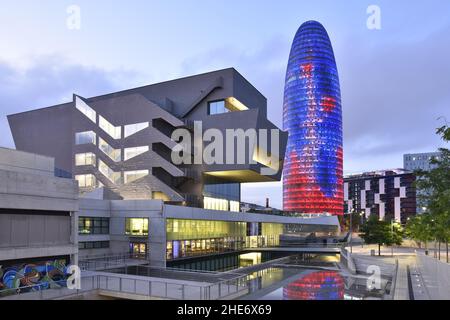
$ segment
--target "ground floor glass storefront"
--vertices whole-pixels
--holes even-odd
[[[283,232],[283,225],[275,223],[262,223],[262,232],[258,235],[247,236],[247,222],[216,221],[202,220],[167,219],[166,232],[167,237],[166,250],[166,259],[170,260],[188,257],[223,253],[237,251],[247,248],[255,248],[273,246],[279,246],[279,237]]]

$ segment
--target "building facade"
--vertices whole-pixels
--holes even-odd
[[[283,115],[283,127],[289,134],[283,177],[283,196],[284,210],[308,213],[321,213],[325,212],[338,215],[343,215],[343,155],[342,116],[339,77],[331,43],[327,33],[323,26],[315,21],[308,21],[301,25],[294,38],[287,68],[284,96]]]
[[[78,189],[76,181],[55,176],[54,160],[48,157],[8,149],[0,148],[0,291],[10,288],[35,284],[46,288],[49,282],[56,282],[66,276],[65,271],[68,264],[78,264],[78,236],[77,227],[78,197]]]
[[[387,170],[350,175],[344,178],[344,202],[345,212],[357,212],[363,215],[367,219],[370,215],[375,214],[381,219],[388,221],[394,220],[398,222],[405,223],[409,217],[416,214],[416,192],[414,184],[415,180],[415,175],[411,172],[406,171],[402,169]]]
[[[287,134],[281,131],[266,118],[266,99],[234,69],[226,69],[87,99],[75,94],[69,103],[7,116],[17,149],[45,154],[54,158],[60,174],[71,176],[78,182],[80,194],[76,224],[76,246],[81,260],[86,261],[100,257],[128,254],[147,259],[150,265],[163,267],[198,257],[243,252],[248,249],[279,246],[281,236],[287,229],[291,235],[295,230],[336,234],[340,231],[337,217],[320,217],[312,218],[290,217],[274,214],[241,212],[240,184],[244,182],[280,181],[287,138]],[[267,141],[246,139],[244,158],[237,161],[214,162],[210,163],[193,161],[202,151],[210,146],[211,139],[204,138],[209,128],[227,136],[228,131],[261,129],[266,132]],[[189,163],[175,164],[172,151],[179,147],[181,142],[172,135],[177,128],[193,134],[192,148],[182,150]],[[240,155],[237,145],[231,149],[235,161]],[[229,148],[215,152],[229,155]]]
[[[187,262],[193,259],[210,256],[218,256],[263,248],[279,246],[281,235],[285,233],[296,234],[307,232],[326,232],[330,237],[338,235],[340,231],[338,219],[332,216],[311,218],[289,217],[268,214],[235,212],[226,212],[222,210],[212,210],[167,204],[160,200],[106,200],[80,198],[78,234],[80,261],[90,257],[121,255],[119,254],[130,253],[135,257],[148,259],[150,265],[163,267],[182,262]]]
[[[240,193],[240,182],[280,181],[287,136],[266,118],[267,99],[235,70],[231,68],[86,99],[78,95],[73,95],[73,101],[64,104],[7,116],[17,149],[47,155],[55,158],[58,168],[70,172],[79,183],[81,194],[97,192],[102,187],[105,197],[111,199],[159,199],[169,203],[229,211],[239,211]],[[203,136],[210,128],[226,137],[228,130],[243,131],[263,129],[267,131],[267,143],[255,142],[246,136],[244,141],[245,151],[238,150],[238,138],[229,138],[234,142],[234,159],[229,159],[225,143],[215,154],[225,154],[228,158],[208,163],[202,160],[202,154],[213,143]],[[184,162],[180,164],[173,161],[171,152],[182,144],[171,136],[177,128],[193,136],[182,153]],[[263,169],[272,169],[272,174],[265,174]],[[267,162],[269,153],[276,160]],[[279,146],[272,148],[272,143],[275,139]]]
[[[406,170],[413,171],[418,170],[429,171],[435,168],[437,166],[430,163],[430,160],[434,159],[438,160],[441,155],[440,152],[430,152],[426,153],[403,154],[403,168]]]
[[[405,154],[403,157],[403,166],[405,170],[414,171],[429,171],[437,167],[436,165],[429,162],[433,159],[439,160],[441,155],[440,152],[429,152],[427,153],[423,153]],[[419,189],[416,190],[417,202],[417,206],[416,211],[419,215],[427,211],[427,207],[428,205],[426,200],[422,198],[425,192]]]

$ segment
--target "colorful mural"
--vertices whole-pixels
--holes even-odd
[[[4,267],[0,265],[0,294],[11,294],[21,292],[21,293],[48,289],[58,288],[66,286],[66,281],[68,276],[66,263],[65,260],[55,260],[53,261],[48,261],[26,264],[21,264]]]

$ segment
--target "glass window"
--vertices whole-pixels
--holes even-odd
[[[79,242],[79,249],[81,250],[88,249],[92,249],[109,248],[110,246],[110,245],[109,241],[91,241],[87,242]]]
[[[236,201],[230,201],[230,211],[236,212],[240,212],[240,203]]]
[[[83,188],[88,187],[95,187],[96,185],[96,179],[94,175],[90,174],[87,174],[83,175],[77,175],[75,176],[75,180],[77,180],[79,185],[79,187]]]
[[[81,112],[89,119],[93,122],[96,123],[96,112],[84,102],[81,98],[77,97],[76,96],[75,102],[76,108]]]
[[[110,158],[114,161],[117,162],[121,161],[121,149],[115,149],[111,147],[108,143],[101,138],[99,136],[99,149],[104,153]]]
[[[124,182],[125,184],[130,183],[148,175],[149,174],[149,170],[137,170],[135,171],[128,171],[124,172]]]
[[[204,202],[204,209],[217,210],[228,211],[229,209],[229,201],[225,199],[221,199],[208,197],[204,197],[203,204]]]
[[[95,166],[96,164],[96,157],[94,153],[83,153],[79,154],[76,154],[75,157],[75,164],[76,166],[91,165]]]
[[[96,133],[92,131],[87,131],[85,132],[79,132],[75,134],[75,142],[77,145],[86,144],[96,144]]]
[[[114,126],[104,118],[101,116],[99,116],[99,127],[102,129],[109,135],[113,138],[116,139],[121,139],[121,126],[116,127]]]
[[[120,181],[121,176],[120,172],[115,172],[110,168],[101,160],[99,160],[98,167],[99,167],[99,171],[112,182],[115,183],[119,183]]]
[[[150,126],[148,122],[142,122],[144,123],[139,123],[127,125],[125,126],[124,133],[125,138],[134,134]]]
[[[78,227],[79,235],[94,234],[109,234],[109,218],[99,217],[79,217]]]
[[[126,227],[125,232],[127,235],[140,236],[147,236],[148,234],[148,226],[149,222],[148,218],[126,218],[126,222],[125,223]]]
[[[230,111],[226,106],[225,100],[221,100],[219,101],[209,102],[208,107],[208,114],[210,115],[226,113]]]
[[[124,151],[124,159],[125,161],[137,156],[146,152],[149,151],[149,146],[139,146],[141,147],[125,148]]]

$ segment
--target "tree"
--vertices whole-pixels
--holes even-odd
[[[361,230],[361,236],[367,244],[378,244],[378,255],[381,256],[381,246],[384,245],[389,246],[394,245],[401,245],[403,237],[401,228],[398,224],[392,223],[379,219],[377,215],[371,215],[364,225],[362,225]]]
[[[425,243],[425,249],[427,249],[427,242],[433,240],[432,219],[431,215],[427,214],[419,215],[410,218],[408,221],[405,228],[405,233],[407,237],[418,242],[421,248],[421,243]]]
[[[417,175],[416,187],[422,191],[418,199],[421,203],[426,205],[427,211],[431,218],[430,223],[433,239],[439,243],[439,259],[441,250],[441,243],[446,243],[446,249],[447,263],[449,259],[448,244],[450,240],[450,150],[446,148],[439,148],[440,154],[439,159],[434,159],[430,160],[431,164],[435,165],[435,168],[427,172],[419,171]],[[450,141],[450,127],[446,124],[436,130],[436,133],[441,136],[442,140],[447,143]]]
[[[346,230],[350,231],[350,219],[352,222],[352,232],[354,232],[360,228],[360,222],[361,218],[360,214],[356,212],[353,210],[352,212],[343,215],[338,218],[340,222],[342,230]],[[352,215],[351,219],[350,215]]]

